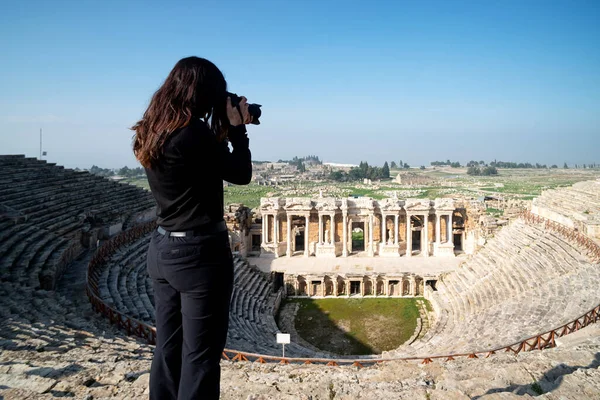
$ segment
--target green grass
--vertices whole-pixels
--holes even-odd
[[[384,197],[382,193],[378,193],[378,191],[376,190],[364,188],[358,188],[350,186],[351,187],[344,187],[344,189],[346,189],[350,191],[350,196],[369,197],[371,197],[375,199],[383,199]]]
[[[362,231],[358,232],[352,232],[352,249],[363,249],[364,247],[364,233],[365,232]]]
[[[225,204],[242,203],[251,208],[259,207],[261,197],[277,196],[282,197],[318,197],[322,189],[325,197],[343,198],[350,195],[368,197],[379,200],[391,196],[393,192],[397,192],[400,198],[412,197],[434,199],[440,197],[477,197],[487,194],[497,194],[503,197],[529,200],[539,195],[544,190],[564,186],[569,186],[578,181],[595,179],[600,176],[598,171],[590,170],[513,170],[501,170],[500,176],[490,177],[472,177],[465,174],[466,169],[435,171],[429,170],[425,171],[410,169],[411,173],[435,179],[429,184],[410,186],[397,184],[391,181],[373,182],[373,186],[365,185],[360,182],[298,181],[288,182],[276,187],[259,186],[254,183],[240,186],[234,185],[223,188]],[[148,184],[145,178],[127,179],[126,182],[148,189]]]
[[[343,355],[361,355],[379,353],[383,351],[395,349],[410,338],[415,331],[419,314],[415,298],[352,298],[350,299],[291,299],[290,302],[296,302],[300,305],[295,324],[296,330],[303,339],[323,350]]]
[[[504,210],[489,207],[486,209],[486,213],[491,215],[494,216],[501,216],[504,214]]]
[[[145,178],[130,178],[122,180],[121,182],[126,183],[140,187],[147,190],[151,190],[150,189],[147,178],[143,177]]]
[[[274,192],[274,188],[265,186],[253,185],[246,185],[242,186],[232,185],[233,186],[224,187],[224,204],[237,203],[241,203],[250,208],[255,208],[259,206],[261,197],[267,197],[268,193]]]

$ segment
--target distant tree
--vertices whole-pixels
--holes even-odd
[[[390,169],[388,165],[387,160],[383,165],[381,173],[382,178],[386,179],[390,177]]]
[[[302,173],[306,172],[306,169],[304,163],[300,161],[298,165],[298,170],[301,174]]]
[[[396,165],[395,161],[391,161],[390,166],[391,169],[397,169],[397,163]]]
[[[481,175],[481,171],[479,167],[474,166],[470,166],[467,170],[467,174],[473,176],[477,176]]]
[[[339,182],[345,181],[347,179],[347,175],[342,171],[332,171],[329,176],[329,179]]]
[[[404,169],[409,169],[410,167],[411,166],[407,163],[404,163],[403,166]]]
[[[585,164],[583,164],[583,169],[586,169],[587,167],[587,165]]]
[[[130,169],[126,166],[125,166],[119,170],[118,175],[124,176],[128,176],[130,172]]]
[[[559,167],[555,164],[554,164],[549,168],[553,169],[557,169]]]
[[[563,168],[564,169],[568,169],[569,168],[566,162],[565,161]]]
[[[484,166],[485,165],[485,161],[479,161],[479,165],[482,166]]]
[[[453,168],[460,168],[461,166],[462,165],[458,162],[454,162],[449,165]]]
[[[495,167],[490,166],[483,168],[481,172],[482,174],[482,175],[486,176],[497,175],[498,173],[497,168]]]
[[[427,168],[423,165],[421,165],[420,168],[421,170],[425,170]]]

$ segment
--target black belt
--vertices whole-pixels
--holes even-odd
[[[168,231],[163,228],[159,226],[157,230],[159,233],[168,237],[190,237],[195,236],[208,235],[226,231],[227,227],[225,221],[220,222],[215,224],[209,224],[193,230],[187,231]]]

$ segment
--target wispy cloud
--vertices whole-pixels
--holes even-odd
[[[41,115],[10,115],[0,116],[0,122],[13,123],[44,123],[63,122],[66,120],[59,116],[52,114],[45,114]]]

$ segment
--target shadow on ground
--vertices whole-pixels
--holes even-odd
[[[490,389],[482,395],[473,397],[472,400],[477,400],[487,395],[498,393],[508,392],[518,395],[526,395],[535,396],[540,395],[554,391],[562,384],[564,377],[573,373],[578,370],[593,369],[600,367],[600,353],[596,353],[594,359],[586,366],[571,366],[563,364],[560,364],[544,373],[544,379],[527,385],[511,385],[501,388]]]

